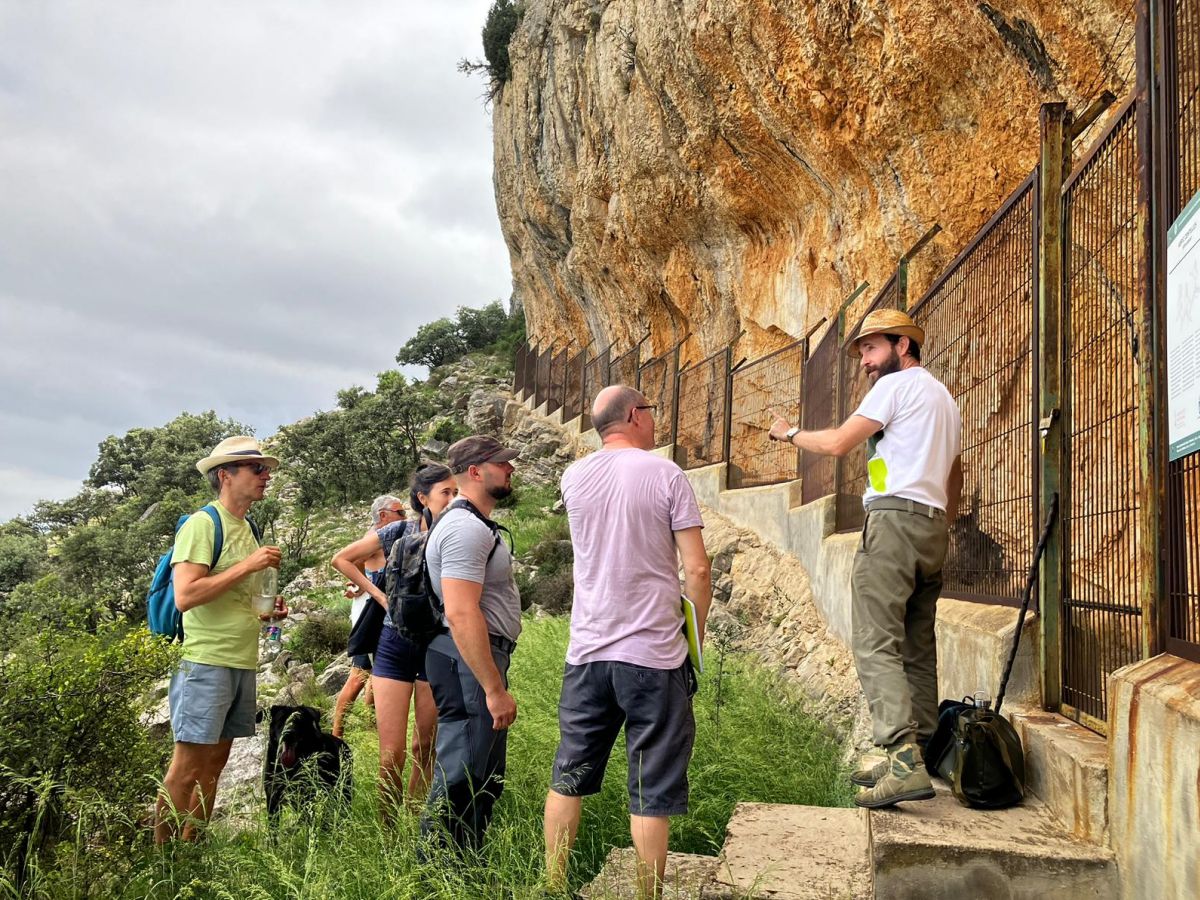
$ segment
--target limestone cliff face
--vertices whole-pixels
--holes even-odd
[[[1133,78],[1133,14],[1130,0],[997,1],[993,4],[963,0],[530,0],[510,48],[514,73],[494,104],[495,187],[501,224],[511,255],[515,290],[524,303],[531,335],[543,341],[582,336],[621,351],[649,331],[655,353],[691,333],[691,358],[724,346],[745,328],[739,355],[752,355],[800,336],[864,279],[882,287],[900,254],[936,221],[945,232],[922,252],[915,276],[918,288],[948,261],[1032,168],[1037,158],[1039,103],[1060,98],[1077,110],[1104,87],[1122,95]]]

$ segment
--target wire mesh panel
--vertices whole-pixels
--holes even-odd
[[[514,373],[513,380],[513,391],[514,397],[520,399],[524,389],[525,360],[528,349],[527,344],[521,344],[516,349],[513,368]]]
[[[927,332],[921,363],[951,391],[962,415],[962,464],[964,483],[958,518],[951,529],[949,551],[943,572],[944,596],[1017,605],[1036,541],[1037,417],[1036,354],[1037,350],[1036,215],[1037,173],[1035,169],[941,275],[914,308],[912,317]]]
[[[672,429],[674,421],[676,376],[678,369],[678,347],[661,356],[648,361],[640,370],[640,389],[648,402],[656,407],[654,415],[655,429],[655,447],[661,447],[673,442]]]
[[[641,344],[638,343],[628,351],[613,359],[610,366],[608,385],[623,385],[636,388],[640,357]]]
[[[802,384],[803,392],[800,425],[804,430],[820,430],[834,427],[836,411],[835,391],[840,343],[837,324],[833,321],[819,342],[811,350],[805,363]],[[833,493],[836,488],[836,460],[832,456],[803,451],[800,458],[800,470],[802,502],[806,504]]]
[[[568,358],[566,363],[562,419],[564,423],[571,421],[580,415],[582,410],[583,376],[584,367],[586,363],[586,351],[582,350]]]
[[[1139,491],[1143,462],[1138,445],[1137,321],[1144,299],[1145,261],[1135,106],[1131,101],[1064,187],[1064,416],[1066,457],[1065,550],[1069,563],[1061,611],[1064,711],[1095,727],[1106,718],[1106,675],[1141,658],[1141,602],[1136,563],[1139,540]]]
[[[1171,223],[1200,188],[1200,3],[1195,0],[1167,0],[1165,14],[1164,87],[1165,91],[1168,146],[1165,153],[1167,191],[1165,221]],[[1166,650],[1200,662],[1200,452],[1168,463],[1165,504],[1166,520]]]
[[[678,408],[674,460],[685,470],[724,461],[726,414],[726,393],[729,358],[729,350],[723,350],[680,373],[677,400]]]
[[[525,363],[525,373],[523,381],[524,387],[524,399],[527,400],[535,395],[536,387],[536,369],[539,356],[532,345],[528,348]]]
[[[552,348],[548,348],[538,354],[536,369],[535,394],[535,408],[539,408],[549,400],[550,368],[552,356]]]
[[[733,489],[786,482],[798,477],[799,451],[788,443],[768,440],[768,432],[773,419],[772,410],[776,410],[792,422],[800,421],[806,341],[797,342],[736,370],[731,377],[730,433],[727,487]]]
[[[590,414],[597,395],[603,388],[609,384],[609,365],[611,348],[606,348],[601,354],[588,362],[584,369],[584,404],[582,412],[583,419],[582,424],[584,430],[590,429],[591,425]]]
[[[836,531],[841,532],[854,531],[862,528],[865,516],[862,500],[866,487],[867,470],[865,445],[860,445],[835,461],[837,502],[836,517]],[[848,350],[862,323],[861,318],[853,329],[847,331],[837,355],[838,377],[837,395],[838,409],[835,424],[839,424],[855,411],[869,389],[870,383],[857,357],[850,357]],[[899,307],[900,303],[897,278],[893,275],[865,310],[863,317],[878,309]]]
[[[559,353],[553,355],[551,359],[549,385],[547,401],[547,413],[553,413],[562,407],[566,388],[566,367],[570,351],[565,349]]]

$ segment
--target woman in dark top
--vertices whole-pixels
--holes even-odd
[[[395,803],[404,797],[403,780],[410,703],[414,710],[412,749],[413,763],[406,794],[410,805],[416,805],[425,795],[432,777],[437,710],[424,672],[424,647],[411,641],[386,619],[374,660],[372,678],[380,746],[380,786],[383,817],[389,819]],[[360,564],[378,552],[388,557],[394,543],[414,528],[427,529],[430,518],[438,516],[457,494],[457,484],[448,467],[438,464],[422,464],[413,475],[410,502],[414,515],[407,521],[390,524],[345,547],[333,557],[332,566],[387,609],[387,595],[363,574]]]

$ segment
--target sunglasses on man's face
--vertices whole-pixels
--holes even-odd
[[[250,468],[254,475],[260,475],[271,470],[270,466],[262,463],[252,462],[240,462],[229,465],[230,468]]]
[[[650,404],[645,405],[636,405],[630,410],[627,422],[632,424],[635,410],[656,410],[656,405]]]
[[[401,519],[405,519],[406,515],[405,510],[401,509],[384,508],[381,512],[386,512],[396,516]]]

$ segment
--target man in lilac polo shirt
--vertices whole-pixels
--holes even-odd
[[[685,594],[696,604],[701,640],[711,600],[711,571],[701,532],[703,522],[691,485],[677,464],[648,452],[654,445],[653,407],[640,392],[622,385],[602,389],[593,406],[592,419],[604,448],[570,466],[560,481],[574,545],[574,603],[559,714],[561,736],[546,804],[544,825],[548,887],[564,889],[569,855],[580,822],[582,797],[599,792],[609,755],[623,724],[626,730],[632,839],[638,856],[638,896],[659,897],[667,855],[669,816],[686,813],[688,797],[687,769],[696,732],[691,699],[696,687],[683,632],[679,567],[682,559]]]

